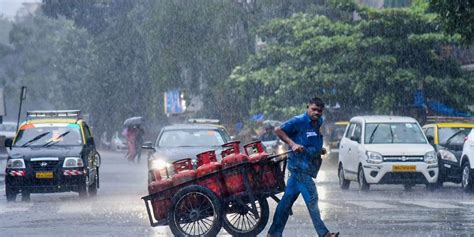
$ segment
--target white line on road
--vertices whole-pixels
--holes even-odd
[[[430,208],[443,209],[448,208],[463,208],[461,207],[449,204],[437,202],[429,201],[400,201],[400,202],[405,204],[414,205]]]
[[[387,204],[374,201],[360,201],[358,202],[346,202],[348,203],[359,206],[370,209],[374,209],[391,208],[397,208],[396,206]]]

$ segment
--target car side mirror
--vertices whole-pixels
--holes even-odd
[[[11,149],[13,144],[13,139],[9,138],[5,139],[5,144],[4,142],[5,147],[7,147]]]
[[[154,150],[154,148],[152,142],[148,141],[147,141],[143,143],[142,148],[143,149],[147,149]]]
[[[351,136],[350,139],[351,140],[359,143],[359,138],[355,136]]]

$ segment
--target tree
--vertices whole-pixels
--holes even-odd
[[[431,10],[437,13],[445,31],[450,34],[457,34],[461,35],[462,40],[465,44],[469,44],[474,42],[474,4],[472,0],[460,0],[456,1],[448,0],[429,0]]]
[[[387,9],[383,10],[361,9],[360,14],[363,19],[357,22],[349,22],[333,21],[324,16],[304,14],[300,14],[288,19],[276,19],[259,29],[259,33],[268,43],[267,48],[249,59],[245,64],[235,69],[230,78],[229,88],[236,88],[232,95],[234,106],[248,107],[254,112],[258,111],[274,117],[285,118],[301,111],[309,96],[318,95],[333,105],[337,102],[348,108],[356,108],[360,111],[372,111],[378,113],[387,113],[398,105],[412,105],[416,88],[422,83],[428,100],[439,100],[457,108],[464,108],[474,97],[467,92],[474,87],[473,77],[462,73],[458,65],[451,58],[443,58],[441,52],[442,46],[455,41],[453,38],[447,37],[438,32],[431,16],[416,13],[407,9]]]

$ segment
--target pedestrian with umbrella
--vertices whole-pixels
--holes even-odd
[[[144,131],[142,127],[144,121],[141,116],[135,116],[137,117],[132,117],[125,120],[123,126],[125,127],[123,135],[127,138],[127,143],[128,147],[127,158],[129,162],[135,162],[139,163],[141,156],[141,148],[143,141]]]

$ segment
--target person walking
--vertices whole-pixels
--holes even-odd
[[[141,126],[137,126],[136,129],[135,145],[136,157],[136,163],[140,163],[140,160],[142,151],[142,147],[144,140],[144,130]]]
[[[321,157],[326,152],[323,146],[323,138],[319,131],[323,121],[322,116],[325,104],[320,98],[316,97],[310,99],[307,105],[307,111],[300,115],[294,117],[275,129],[275,132],[281,140],[289,145],[288,169],[290,173],[285,191],[281,200],[278,204],[274,215],[272,224],[266,237],[281,236],[288,219],[291,208],[301,192],[308,209],[313,225],[318,235],[322,237],[337,237],[339,233],[331,233],[322,220],[318,206],[318,196],[316,186],[313,180],[319,171],[322,162]]]
[[[129,162],[129,163],[133,163],[135,161],[135,157],[137,153],[136,146],[136,139],[138,134],[138,130],[135,125],[130,127],[127,127],[125,131],[125,135],[127,139],[128,152],[127,153],[127,158]]]

